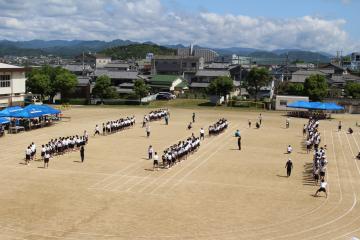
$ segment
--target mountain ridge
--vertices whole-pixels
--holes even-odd
[[[63,57],[73,57],[82,53],[83,52],[101,52],[107,49],[122,46],[126,46],[136,44],[142,44],[155,45],[171,49],[184,48],[183,44],[162,45],[149,41],[144,42],[142,43],[129,40],[115,39],[111,41],[93,40],[47,40],[33,39],[35,40],[23,41],[18,41],[0,40],[0,56],[9,55],[21,56],[28,55],[32,56],[49,54],[56,55]],[[225,48],[213,48],[205,47],[203,48],[211,49],[217,52],[222,56],[228,56],[234,54],[248,57],[265,58],[285,58],[288,56],[290,61],[313,61],[328,62],[332,56],[331,54],[322,52],[316,52],[298,49],[277,49],[270,51],[252,48],[233,47]],[[195,45],[194,48],[199,48],[202,46]]]

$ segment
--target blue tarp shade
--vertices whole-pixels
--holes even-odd
[[[10,122],[8,118],[4,117],[0,117],[0,124],[6,124]]]
[[[309,109],[311,107],[309,102],[301,101],[297,101],[289,104],[287,104],[287,107],[296,108]]]
[[[22,108],[18,106],[14,106],[12,107],[8,107],[4,109],[1,111],[0,112],[0,117],[10,117],[17,112],[18,112],[22,110]]]
[[[53,108],[47,105],[34,105],[39,107],[49,114],[52,115],[60,114],[61,112],[60,110],[56,109]]]
[[[40,117],[44,115],[46,115],[46,113],[40,109],[28,107],[26,107],[21,111],[17,112],[11,115],[13,116],[10,117],[19,118],[33,118]]]
[[[46,115],[53,115],[61,113],[62,112],[58,110],[46,105],[36,105],[32,104],[27,106],[20,111],[16,112],[15,113],[11,115],[11,117],[18,118],[33,118],[40,117]]]
[[[297,101],[289,104],[287,104],[287,107],[295,108],[299,108],[313,110],[321,110],[336,111],[343,110],[344,108],[334,103],[330,103],[314,102]]]

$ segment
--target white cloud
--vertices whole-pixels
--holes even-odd
[[[271,19],[260,17],[251,17],[243,15],[219,14],[209,12],[187,13],[167,10],[159,0],[89,0],[85,1],[77,0],[32,0],[30,5],[29,1],[15,0],[10,1],[0,0],[0,39],[19,40],[29,40],[34,38],[43,39],[59,39],[110,40],[118,38],[139,41],[151,41],[163,44],[192,43],[213,47],[248,47],[265,49],[288,48],[296,48],[334,52],[338,50],[350,51],[359,50],[360,46],[359,42],[353,41],[344,29],[345,20],[341,19],[330,20],[311,16],[306,16],[298,18],[280,19]],[[349,4],[350,0],[340,0]]]

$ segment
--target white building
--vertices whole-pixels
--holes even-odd
[[[111,57],[106,56],[101,54],[97,54],[96,57],[96,66],[97,70],[99,68],[104,68],[104,66],[110,63],[111,63]]]
[[[356,53],[352,53],[351,56],[351,64],[350,68],[353,70],[360,70],[360,52],[354,52]]]
[[[23,105],[24,101],[25,91],[25,84],[26,80],[25,73],[25,69],[21,67],[0,63],[0,107],[5,107],[15,105]]]
[[[285,96],[277,95],[276,97],[276,101],[275,110],[286,111],[306,111],[293,108],[288,108],[287,105],[297,101],[302,101],[309,102],[309,97],[307,96]]]

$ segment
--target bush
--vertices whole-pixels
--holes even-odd
[[[79,99],[69,99],[65,102],[71,105],[87,105],[88,103],[87,99],[81,98],[77,98]]]

